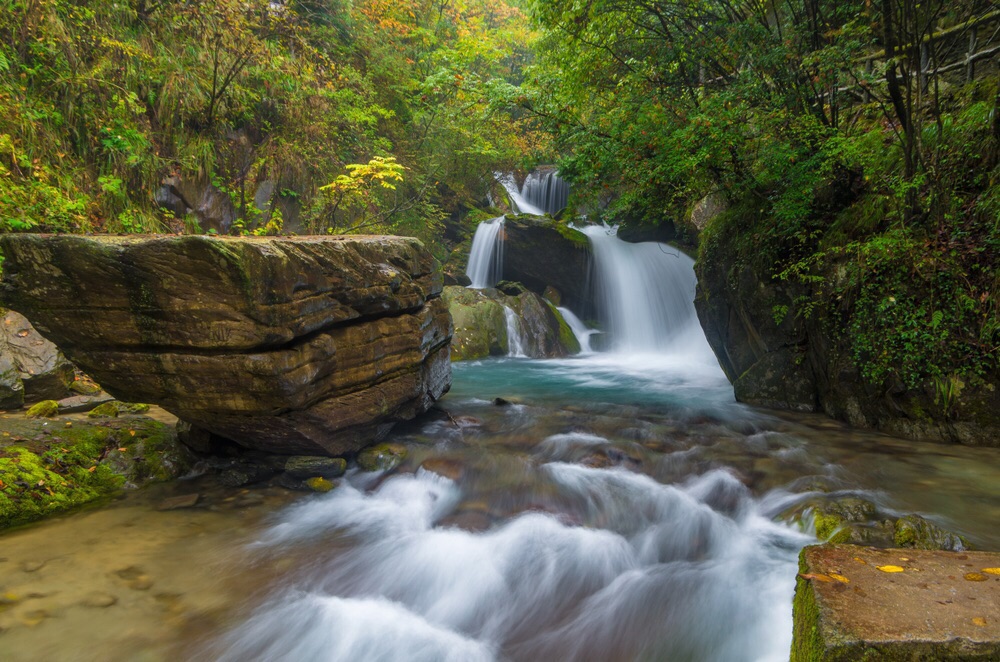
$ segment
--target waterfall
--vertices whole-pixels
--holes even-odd
[[[563,307],[556,308],[562,314],[564,319],[574,334],[581,347],[581,354],[589,354],[593,352],[590,343],[590,336],[600,332],[587,327],[570,309]]]
[[[514,310],[504,305],[508,343],[508,356],[515,357],[527,357],[524,347],[525,343],[521,327],[521,322]]]
[[[480,223],[474,236],[466,272],[471,280],[470,288],[479,289],[493,287],[502,279],[503,265],[503,237],[504,221],[503,217],[497,217],[488,221]]]
[[[588,226],[581,229],[590,239],[593,251],[595,299],[599,316],[609,336],[609,346],[613,351],[631,353],[660,352],[696,353],[706,357],[713,356],[698,322],[693,302],[695,296],[696,280],[693,268],[694,261],[676,249],[666,245],[652,242],[635,244],[625,242],[616,236],[617,227]]]
[[[564,180],[560,178],[555,170],[533,171],[526,179],[521,189],[521,196],[534,207],[539,208],[545,213],[556,214],[564,209],[567,205],[569,193],[569,186]]]
[[[515,212],[536,215],[555,214],[563,210],[567,204],[569,192],[569,185],[559,177],[556,171],[552,170],[533,171],[526,179],[522,187],[518,189],[513,174],[509,173],[496,173],[496,178],[504,187],[508,193]]]

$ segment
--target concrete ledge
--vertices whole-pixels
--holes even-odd
[[[851,545],[819,545],[802,550],[793,611],[794,629],[791,662],[955,660],[1000,660],[1000,566],[1000,554],[985,552],[954,552],[867,548]]]

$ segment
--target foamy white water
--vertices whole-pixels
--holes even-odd
[[[471,281],[470,287],[476,289],[483,289],[495,286],[502,278],[503,268],[503,239],[504,221],[503,217],[498,217],[488,221],[480,223],[474,236],[466,272]]]

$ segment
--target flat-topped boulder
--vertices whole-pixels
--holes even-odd
[[[987,552],[955,552],[906,549],[879,549],[849,545],[820,545],[803,549],[794,603],[794,633],[791,662],[825,662],[863,660],[1000,660],[1000,554]]]
[[[440,295],[442,284],[438,264],[417,239],[394,237],[278,237],[7,235],[0,237],[0,248],[5,258],[0,300],[25,315],[69,357],[119,400],[159,404],[183,420],[248,447],[286,454],[339,454],[356,450],[384,436],[394,423],[421,414],[450,387],[449,343],[452,323]]]

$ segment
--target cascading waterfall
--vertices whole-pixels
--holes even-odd
[[[580,354],[589,354],[593,352],[590,343],[590,337],[600,331],[588,328],[570,309],[563,307],[558,307],[558,309],[580,345],[581,349]]]
[[[549,169],[532,172],[525,180],[520,192],[522,198],[530,204],[548,214],[556,214],[566,208],[569,194],[569,184],[559,177],[557,171]]]
[[[526,178],[521,188],[518,188],[512,173],[496,173],[496,178],[504,187],[508,193],[515,212],[535,215],[556,214],[566,208],[569,194],[569,184],[560,178],[555,170],[548,169],[533,172]]]
[[[714,358],[698,322],[694,305],[696,279],[693,268],[694,261],[676,249],[666,245],[652,242],[636,244],[625,242],[617,237],[617,227],[589,226],[580,229],[590,238],[593,253],[595,298],[599,316],[609,337],[609,348],[619,353],[695,353],[714,362]]]
[[[515,311],[508,306],[504,306],[508,344],[508,356],[522,358],[527,356],[525,349],[525,342],[521,326],[521,320]]]
[[[471,281],[470,287],[476,289],[483,289],[495,286],[502,278],[503,266],[503,239],[504,217],[498,217],[488,221],[480,223],[474,236],[466,272]]]

